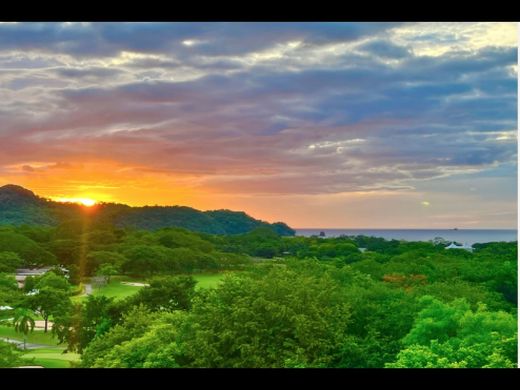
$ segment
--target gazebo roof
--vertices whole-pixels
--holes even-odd
[[[447,245],[446,249],[454,248],[458,248],[459,249],[463,247],[463,246],[454,245],[456,244],[453,242],[448,246]]]

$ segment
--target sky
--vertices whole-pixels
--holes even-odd
[[[256,218],[271,222],[283,221],[296,228],[517,228],[517,78],[518,32],[516,23],[92,23],[46,23],[0,23],[0,185],[11,183],[26,187],[41,196],[53,198],[84,198],[135,205],[184,205],[203,210],[218,209],[242,210]]]

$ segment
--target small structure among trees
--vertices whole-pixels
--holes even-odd
[[[464,245],[456,245],[455,242],[452,242],[450,245],[445,248],[446,249],[461,249],[466,250],[471,252],[475,249],[473,247],[469,246],[465,243]]]

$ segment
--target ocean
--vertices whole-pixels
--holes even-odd
[[[342,235],[352,236],[361,235],[379,237],[389,240],[394,239],[412,241],[429,241],[439,237],[449,241],[455,241],[459,243],[471,245],[478,243],[497,242],[504,241],[508,242],[513,241],[517,241],[517,230],[513,229],[461,229],[457,230],[447,229],[442,230],[434,229],[296,229],[296,236],[307,236],[318,235],[323,231],[326,237],[338,237]]]

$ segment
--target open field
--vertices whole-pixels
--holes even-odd
[[[228,273],[200,273],[202,274],[198,274],[192,275],[197,282],[196,289],[209,288],[215,287],[225,276]]]
[[[141,279],[137,280],[126,276],[113,276],[109,284],[93,289],[93,295],[98,296],[103,295],[107,297],[111,297],[117,299],[123,299],[136,293],[136,292],[143,287],[140,286],[134,286],[122,284],[121,282],[131,282],[144,283]]]
[[[102,295],[107,297],[111,297],[117,299],[123,299],[136,293],[142,287],[138,286],[132,286],[123,284],[120,282],[142,282],[142,280],[133,279],[127,276],[113,276],[109,284],[99,287],[93,287],[93,295],[98,296]],[[88,296],[86,294],[73,296],[71,298],[74,303],[80,302]]]
[[[35,330],[27,335],[27,343],[42,344],[52,346],[56,346],[59,341],[55,338],[54,338],[51,332],[44,333],[43,330]],[[13,327],[8,326],[4,325],[0,325],[0,338],[7,338],[22,341],[23,343],[23,335],[15,331]]]
[[[35,330],[27,335],[27,344],[40,344],[41,348],[28,349],[21,358],[25,361],[24,365],[31,366],[42,366],[46,368],[71,368],[71,362],[79,361],[80,355],[76,353],[63,353],[65,347],[57,345],[58,341],[50,332],[45,333],[40,330]],[[0,325],[0,338],[4,338],[23,342],[23,335],[19,333],[15,332],[14,328],[3,325]]]
[[[59,347],[50,347],[48,348],[40,348],[31,350],[26,354],[24,354],[23,359],[31,360],[26,364],[37,365],[42,366],[46,368],[71,368],[71,362],[78,362],[80,359],[80,355],[76,353],[63,353],[63,348]]]
[[[136,279],[126,276],[112,276],[110,283],[104,286],[93,288],[93,295],[100,296],[112,297],[116,299],[123,299],[136,293],[143,286],[135,286],[124,284],[121,282],[144,283],[146,282],[141,279]],[[220,280],[222,280],[227,273],[223,272],[224,273],[206,273],[194,274],[192,275],[197,282],[196,289],[207,288],[211,288],[216,286]],[[79,295],[71,297],[73,302],[79,302],[85,299],[87,295]]]

